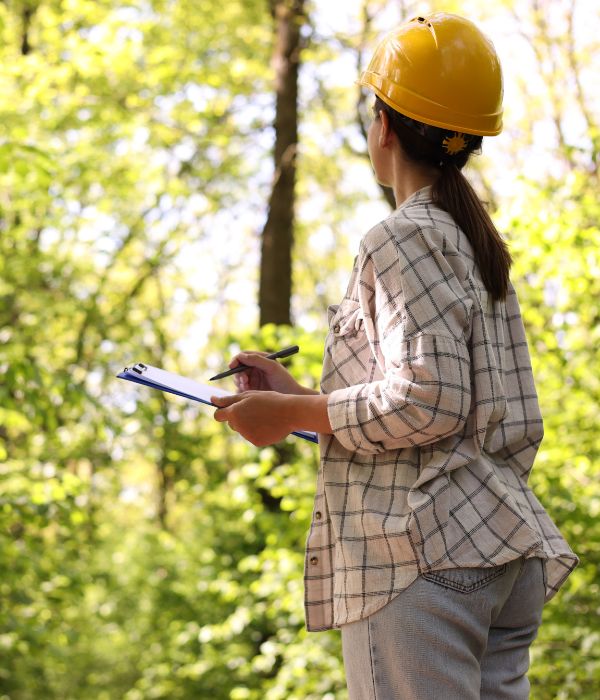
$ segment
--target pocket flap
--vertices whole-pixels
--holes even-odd
[[[357,301],[345,299],[340,305],[337,312],[331,320],[331,328],[335,336],[343,336],[356,333],[363,328],[364,318],[360,305]]]

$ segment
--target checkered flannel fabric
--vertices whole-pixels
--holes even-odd
[[[447,213],[432,204],[430,187],[422,189],[368,233],[362,241],[345,297],[339,305],[331,308],[321,387],[326,394],[333,435],[320,435],[321,463],[305,565],[305,605],[307,628],[312,631],[332,628],[361,619],[381,608],[424,572],[449,568],[495,566],[521,556],[544,559],[547,597],[552,597],[578,561],[526,483],[544,433],[518,301],[512,286],[505,302],[492,302],[483,285],[467,238]]]

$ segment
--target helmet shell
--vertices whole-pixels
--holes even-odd
[[[450,13],[435,13],[428,16],[414,18],[386,35],[376,48],[368,68],[360,75],[359,84],[370,88],[387,104],[398,112],[424,123],[449,130],[480,135],[498,135],[502,129],[502,107],[503,87],[501,66],[492,42],[468,19]]]

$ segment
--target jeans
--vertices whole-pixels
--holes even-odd
[[[384,607],[366,619],[342,626],[342,644],[350,700],[526,700],[529,696],[529,683],[526,675],[529,667],[529,648],[536,636],[540,624],[545,595],[542,562],[539,558],[521,559],[491,568],[469,568],[438,571],[423,575]]]

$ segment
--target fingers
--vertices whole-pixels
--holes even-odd
[[[266,352],[258,351],[248,351],[239,353],[233,357],[229,364],[230,369],[237,367],[241,364],[248,366],[248,372],[240,372],[232,376],[238,393],[262,388],[261,383],[260,374],[263,370],[260,364],[262,359],[268,354]]]
[[[230,418],[230,412],[228,408],[238,402],[243,398],[242,394],[235,394],[230,396],[211,396],[210,400],[214,405],[218,407],[214,414],[214,419],[220,422],[227,422]]]
[[[267,353],[262,351],[243,351],[232,357],[232,358],[228,365],[231,369],[236,367],[241,364],[245,364],[249,366],[253,366],[252,362],[249,358],[257,356],[262,356],[263,357],[267,355]]]
[[[234,381],[236,388],[239,393],[249,390],[251,388],[250,383],[250,379],[248,373],[244,372],[240,372],[234,376]]]
[[[212,403],[216,406],[220,408],[226,408],[238,402],[243,398],[242,394],[234,394],[226,396],[211,396],[210,399]]]
[[[241,352],[231,361],[236,363],[234,366],[241,364],[247,365],[249,367],[254,367],[260,370],[265,371],[271,370],[276,362],[277,361],[268,359],[266,358],[267,353],[259,352]]]
[[[229,417],[227,414],[226,410],[222,409],[217,409],[219,410],[216,410],[213,417],[218,422],[227,422]]]
[[[210,397],[211,402],[220,408],[229,406],[239,401],[242,397],[238,394],[230,394],[232,395],[219,396],[215,395]]]

